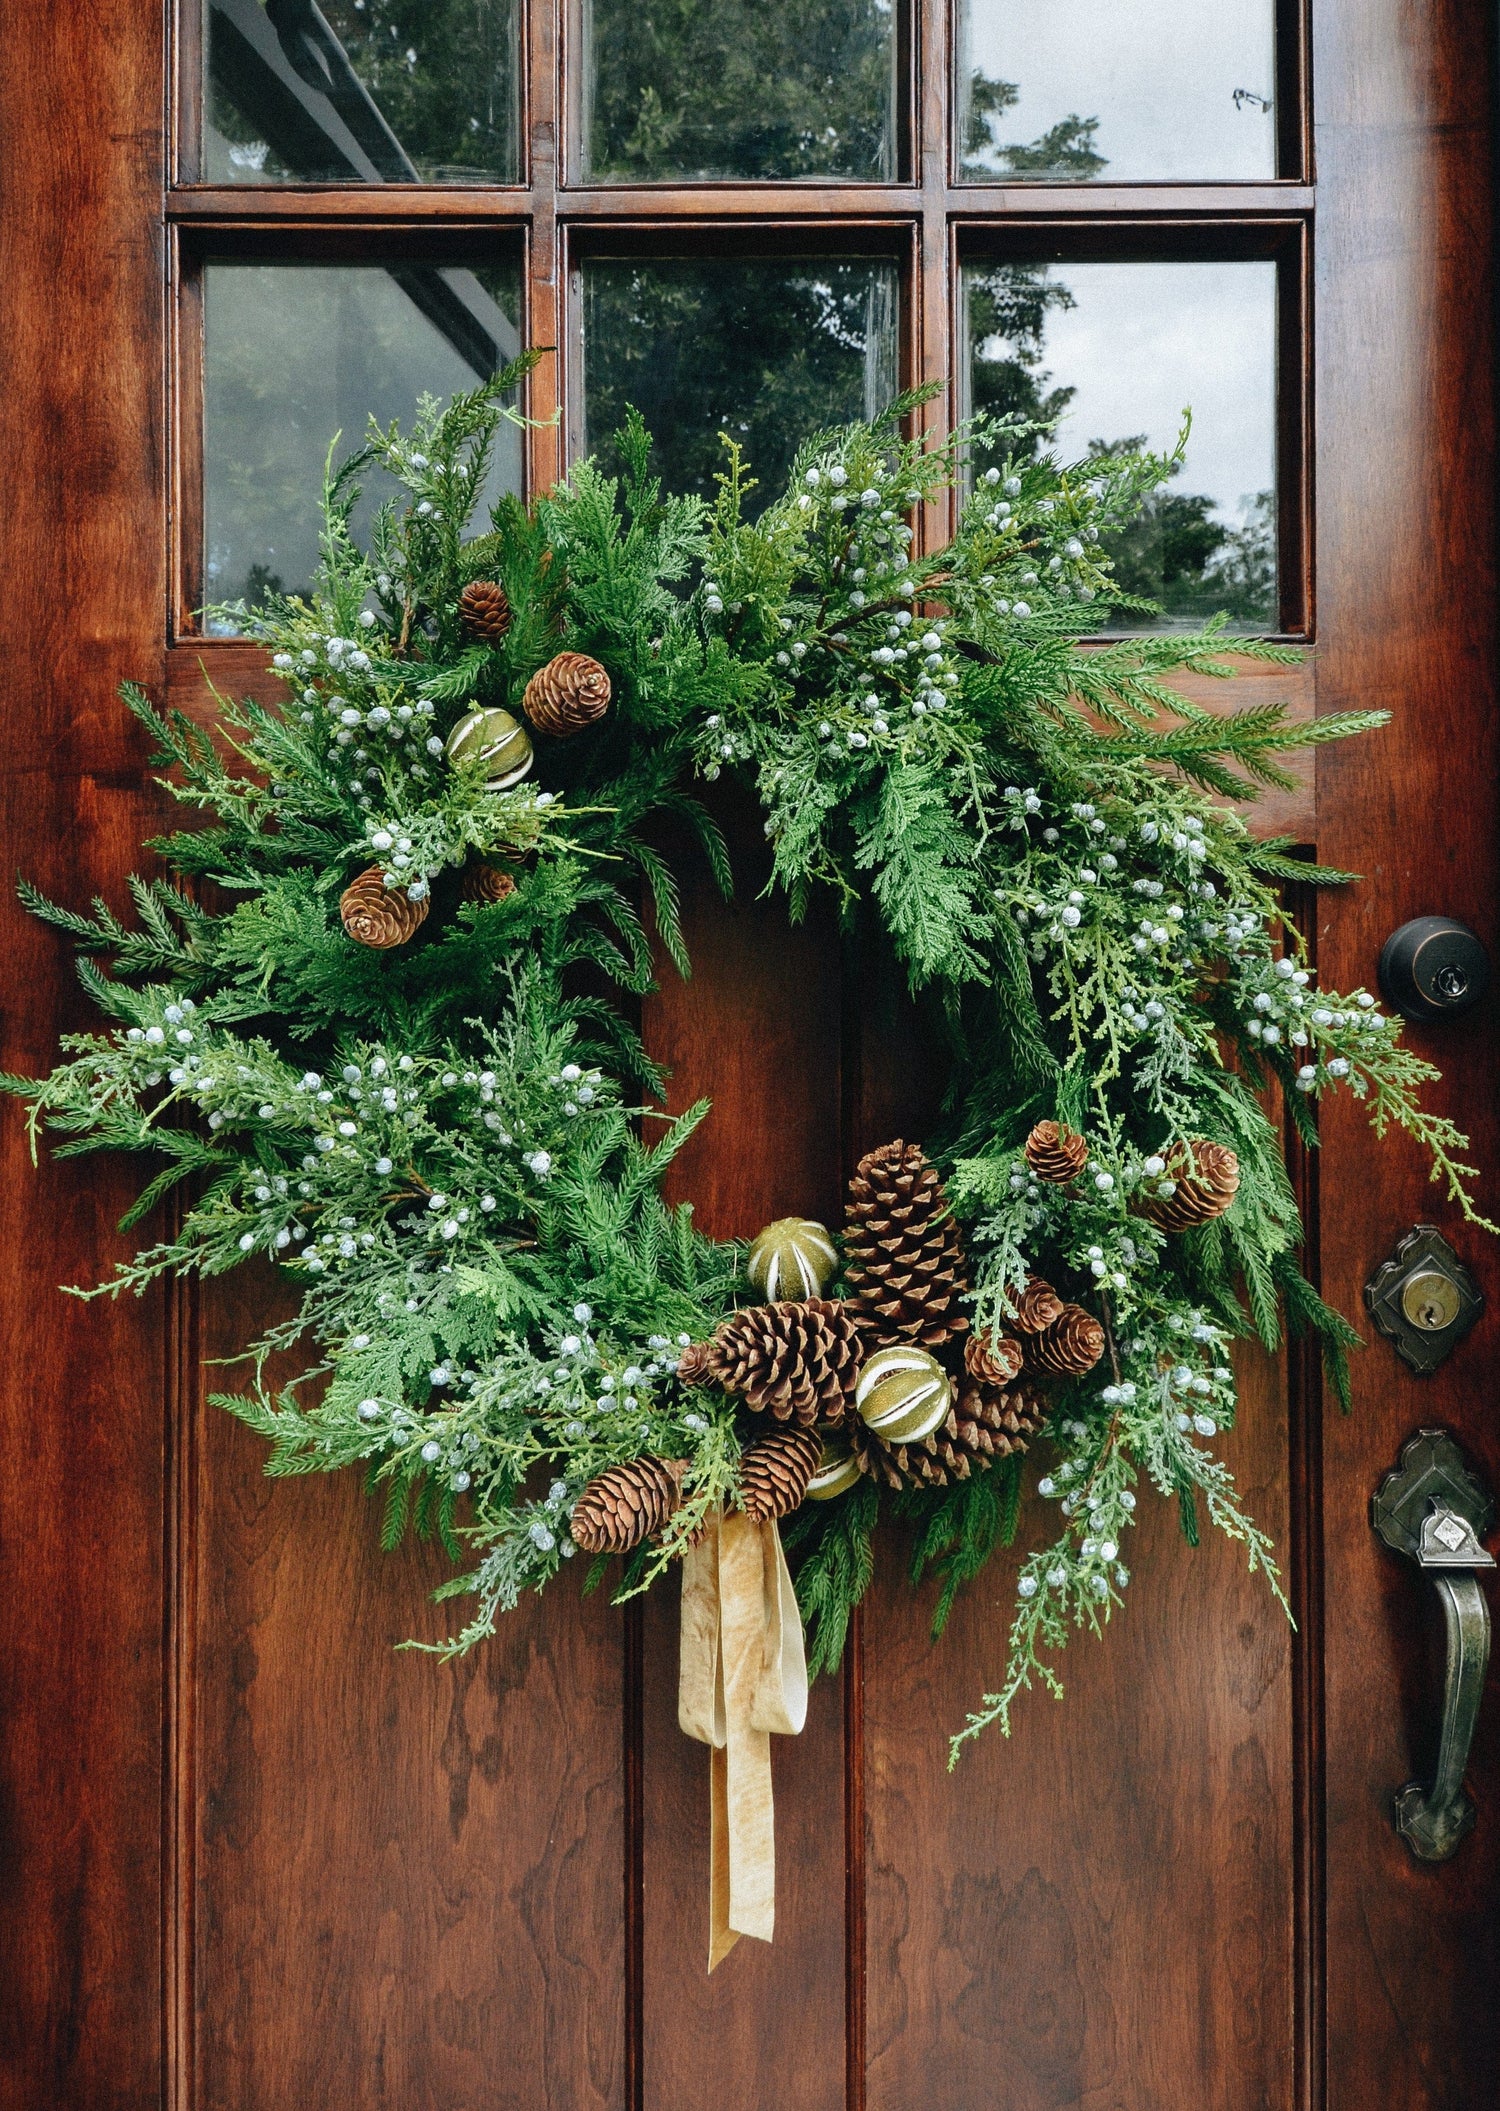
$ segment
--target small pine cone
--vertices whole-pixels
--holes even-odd
[[[809,1299],[745,1308],[721,1325],[708,1345],[701,1366],[706,1376],[745,1401],[752,1410],[809,1428],[816,1422],[835,1427],[854,1416],[854,1387],[869,1348],[855,1313],[841,1301]]]
[[[571,1535],[580,1549],[591,1554],[628,1552],[648,1536],[661,1532],[681,1503],[681,1479],[688,1463],[644,1456],[602,1471],[589,1482],[576,1502],[571,1521]]]
[[[504,588],[496,582],[476,579],[463,589],[459,599],[459,616],[463,630],[473,640],[495,645],[503,639],[511,625],[511,608]]]
[[[688,1386],[696,1386],[713,1382],[713,1344],[709,1342],[697,1342],[684,1348],[678,1361],[676,1374],[681,1384]]]
[[[850,1184],[844,1238],[847,1274],[852,1288],[851,1302],[868,1327],[871,1341],[879,1345],[910,1343],[932,1350],[968,1331],[969,1322],[958,1306],[969,1287],[961,1239],[938,1175],[918,1146],[897,1140],[862,1157]]]
[[[523,696],[523,709],[534,727],[555,738],[568,738],[603,717],[609,706],[612,695],[610,677],[601,664],[585,654],[563,651],[532,676]]]
[[[355,942],[375,949],[389,949],[402,945],[414,935],[429,914],[429,896],[413,901],[404,887],[386,888],[382,866],[373,866],[356,876],[340,897],[340,915],[345,932]]]
[[[1180,1233],[1222,1215],[1233,1203],[1239,1184],[1239,1166],[1236,1154],[1224,1145],[1202,1138],[1175,1144],[1167,1156],[1164,1178],[1176,1184],[1171,1194],[1141,1194],[1138,1205],[1141,1213],[1165,1232]]]
[[[1064,1301],[1052,1287],[1040,1278],[1032,1277],[1017,1299],[1010,1323],[1023,1335],[1033,1335],[1041,1332],[1058,1318],[1064,1309]]]
[[[1025,1386],[1003,1389],[972,1380],[962,1386],[945,1422],[922,1443],[888,1448],[866,1433],[850,1432],[862,1471],[893,1488],[940,1486],[968,1478],[1006,1456],[1025,1451],[1029,1438],[1042,1426],[1050,1410],[1044,1398]]]
[[[1028,1363],[1033,1370],[1059,1377],[1080,1376],[1094,1368],[1105,1350],[1104,1328],[1086,1309],[1075,1304],[1066,1304],[1056,1320],[1044,1330],[1031,1338],[1027,1345]]]
[[[1088,1160],[1088,1147],[1084,1137],[1053,1121],[1042,1121],[1035,1125],[1026,1139],[1023,1150],[1027,1164],[1038,1179],[1056,1185],[1067,1185],[1081,1173]]]
[[[822,1461],[823,1441],[816,1433],[796,1426],[773,1428],[747,1446],[741,1461],[741,1507],[747,1516],[758,1521],[784,1517],[801,1505],[811,1479]]]
[[[466,870],[463,876],[461,892],[463,900],[484,905],[493,905],[504,901],[516,892],[516,881],[513,874],[503,868],[481,863]]]
[[[1023,1343],[1012,1338],[1002,1336],[996,1342],[987,1331],[981,1335],[971,1335],[965,1345],[964,1362],[966,1370],[971,1377],[993,1386],[1005,1387],[1018,1376],[1021,1370],[1025,1353]]]

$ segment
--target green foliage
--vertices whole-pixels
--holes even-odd
[[[682,1510],[627,1566],[619,1590],[645,1589],[736,1486],[742,1431],[727,1396],[678,1383],[678,1356],[746,1295],[740,1248],[708,1240],[661,1195],[664,1174],[707,1107],[668,1120],[625,1001],[652,985],[646,895],[667,963],[686,973],[674,847],[693,838],[727,891],[727,851],[692,787],[732,772],[757,795],[789,915],[826,890],[849,920],[872,917],[943,1025],[952,1063],[937,1156],[968,1245],[974,1326],[1003,1331],[1015,1292],[1037,1272],[1099,1315],[1108,1363],[1054,1392],[1037,1505],[1052,1521],[1020,1557],[1007,1667],[957,1742],[1009,1713],[1075,1629],[1103,1627],[1130,1581],[1121,1550],[1145,1486],[1176,1506],[1190,1541],[1205,1516],[1279,1589],[1272,1554],[1213,1445],[1235,1418],[1234,1343],[1314,1334],[1342,1401],[1354,1333],[1299,1272],[1300,1222],[1270,1095],[1309,1147],[1317,1095],[1342,1085],[1422,1144],[1455,1206],[1477,1222],[1461,1136],[1419,1098],[1433,1074],[1367,994],[1320,991],[1275,887],[1340,881],[1255,838],[1226,802],[1283,781],[1289,752],[1378,726],[1371,712],[1291,724],[1278,704],[1210,712],[1172,689],[1173,672],[1229,677],[1223,624],[1080,649],[1096,611],[1125,600],[1107,551],[1171,481],[1175,460],[1112,451],[1060,465],[1032,427],[992,418],[935,445],[903,436],[919,390],[874,420],[822,426],[789,447],[789,480],[763,507],[732,443],[712,496],[664,490],[639,416],[624,418],[608,472],[589,462],[529,510],[506,499],[477,530],[472,516],[516,369],[444,406],[424,401],[411,432],[373,428],[357,461],[326,483],[322,573],[312,601],[272,593],[244,617],[287,684],[281,707],[224,699],[212,733],[127,691],[173,791],[203,822],[160,845],[173,877],[132,882],[133,918],[22,899],[73,941],[104,1024],[69,1041],[49,1078],[3,1080],[66,1153],[126,1149],[146,1161],[134,1224],[180,1190],[174,1219],[102,1288],[116,1295],[181,1269],[217,1274],[261,1253],[298,1285],[300,1310],[247,1347],[245,1383],[219,1402],[264,1437],[273,1474],[360,1468],[383,1503],[384,1540],[426,1531],[466,1564],[441,1593],[475,1600],[457,1651],[572,1560],[571,1508],[593,1474],[648,1453],[685,1461]],[[505,791],[446,759],[446,736],[474,705],[519,711],[529,677],[560,648],[599,657],[614,684],[608,718],[566,743],[537,736],[535,772]],[[937,1577],[934,1621],[1023,1523],[1017,1459],[891,1502],[914,1529],[913,1578]],[[814,1670],[836,1665],[874,1565],[879,1493],[869,1480],[788,1524]],[[1184,1138],[1232,1147],[1241,1183],[1226,1215],[1170,1238],[1146,1210]],[[370,866],[431,912],[408,945],[377,953],[343,933],[339,894]],[[1035,1180],[1020,1146],[1044,1114],[1084,1133],[1088,1171],[1068,1189]],[[496,646],[463,635],[458,595],[478,577],[504,583],[514,621]],[[952,543],[919,555],[910,520],[975,472]],[[371,465],[397,487],[363,550],[349,527],[359,478]],[[476,858],[508,865],[515,891],[487,907],[464,899],[460,872]],[[297,1351],[303,1368],[273,1386],[270,1358]],[[1275,663],[1286,649],[1243,641],[1235,649]]]
[[[806,0],[794,10],[789,0],[716,0],[713,6],[666,0],[645,12],[624,0],[590,0],[589,155],[591,174],[620,178],[729,176],[758,181],[816,176],[892,181],[896,176],[896,69],[892,51],[895,11],[875,0]]]

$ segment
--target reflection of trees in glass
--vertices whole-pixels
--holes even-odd
[[[1277,627],[1278,611],[1275,493],[1267,490],[1247,501],[1245,522],[1238,528],[1214,516],[1216,503],[1211,497],[1163,488],[1148,499],[1138,517],[1110,539],[1109,550],[1115,561],[1115,579],[1126,592],[1158,601],[1173,619],[1192,622],[1222,610],[1236,629],[1259,630]],[[1138,435],[1113,441],[1091,440],[1090,453],[1106,455],[1131,454],[1147,447],[1146,435]],[[1151,620],[1117,609],[1110,620],[1121,627],[1138,627]]]
[[[977,68],[967,78],[962,125],[962,170],[967,177],[1007,174],[1025,179],[1086,180],[1097,176],[1108,164],[1094,145],[1099,119],[1070,114],[1031,143],[1002,143],[998,134],[1005,115],[1020,99],[1018,85],[989,77]]]
[[[972,412],[1051,423],[1061,416],[1075,393],[1071,387],[1050,387],[1051,376],[1043,367],[1047,318],[1052,311],[1071,309],[1076,305],[1068,286],[1052,278],[1046,265],[1012,262],[972,267],[964,273],[964,288],[970,356],[969,407]],[[1033,451],[1044,442],[1038,435],[1024,444]]]
[[[752,179],[789,179],[807,176],[892,180],[896,171],[894,9],[890,0],[591,0],[588,137],[592,174],[639,178],[724,175]]]
[[[612,471],[611,439],[630,403],[640,410],[657,443],[652,463],[670,489],[713,496],[715,474],[724,467],[721,431],[743,444],[763,498],[773,494],[801,440],[817,427],[872,414],[897,392],[896,269],[880,262],[819,261],[806,263],[747,261],[601,261],[585,266],[584,344],[587,444]]]
[[[423,180],[441,182],[514,180],[516,169],[517,0],[318,0],[319,8],[367,91]],[[234,180],[319,180],[346,177],[344,167],[290,166],[235,102],[231,69],[216,63],[210,50],[208,123],[228,144],[228,167],[214,167],[211,143],[209,176]],[[282,16],[291,25],[298,9],[284,5],[267,11],[274,22]],[[210,45],[216,34],[215,11],[208,9]]]
[[[409,422],[414,401],[425,388],[441,396],[473,381],[467,367],[385,270],[370,266],[270,265],[214,262],[205,273],[204,444],[204,599],[263,603],[268,590],[305,593],[311,585],[318,554],[320,483],[317,466],[337,431],[340,461],[362,444],[368,414]],[[516,270],[483,268],[472,275],[512,321],[520,308]],[[519,487],[519,439],[497,463],[492,491]],[[373,473],[360,477],[366,491],[359,518],[367,524],[381,479]]]
[[[1149,498],[1137,520],[1109,541],[1117,582],[1126,592],[1160,602],[1170,621],[1194,621],[1222,609],[1233,627],[1254,632],[1276,627],[1278,617],[1276,495],[1268,490],[1246,502],[1246,518],[1238,528],[1216,516],[1216,499],[1166,488]],[[964,277],[969,355],[970,411],[1015,416],[1049,425],[1064,413],[1076,392],[1071,386],[1056,385],[1043,360],[1049,314],[1075,306],[1073,293],[1042,264],[1000,263],[968,268]],[[1091,453],[1121,454],[1146,448],[1145,435],[1089,442]],[[1161,621],[1118,609],[1101,616],[1108,627],[1148,627]],[[1044,431],[1011,443],[1008,451],[1030,454],[1049,448]]]

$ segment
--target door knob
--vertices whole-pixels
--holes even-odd
[[[1410,1782],[1395,1795],[1396,1826],[1415,1856],[1428,1862],[1450,1859],[1476,1822],[1476,1809],[1463,1784],[1490,1653],[1490,1615],[1477,1575],[1498,1566],[1478,1538],[1492,1520],[1495,1505],[1488,1491],[1467,1466],[1451,1436],[1442,1429],[1422,1429],[1404,1446],[1399,1465],[1387,1476],[1373,1502],[1372,1523],[1386,1544],[1432,1578],[1444,1613],[1446,1656],[1438,1758],[1432,1785]]]
[[[1377,978],[1386,1001],[1410,1020],[1427,1021],[1458,1016],[1480,1001],[1489,985],[1489,959],[1485,948],[1473,930],[1449,917],[1430,915],[1407,921],[1388,938],[1380,956]]]

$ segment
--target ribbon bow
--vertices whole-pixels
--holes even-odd
[[[682,1589],[679,1721],[683,1732],[711,1746],[711,1880],[709,1972],[725,1957],[742,1934],[770,1942],[774,1931],[775,1857],[769,1734],[798,1734],[806,1719],[808,1685],[800,1615],[776,1523],[715,1510],[700,1541],[685,1556]]]

